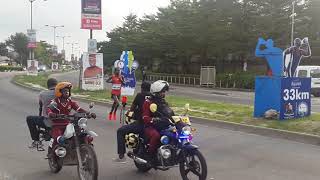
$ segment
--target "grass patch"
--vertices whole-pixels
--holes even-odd
[[[227,121],[232,122],[263,127],[285,130],[318,135],[320,135],[320,113],[314,113],[309,117],[299,119],[282,121],[276,120],[269,120],[253,118],[253,106],[240,105],[225,103],[213,102],[209,101],[192,99],[188,97],[176,96],[171,96],[167,96],[167,101],[177,114],[181,114],[184,110],[184,104],[189,103],[191,109],[189,113],[192,117],[193,116],[210,119]],[[112,102],[110,98],[111,94],[109,90],[92,91],[86,91],[77,89],[79,88],[74,88],[72,92],[74,96],[79,96],[91,100],[96,100],[104,102]],[[50,74],[44,73],[37,76],[31,76],[21,75],[15,76],[14,80],[20,83],[30,86],[30,83],[41,86],[46,87],[46,82]],[[128,97],[128,105],[133,101],[133,97]]]

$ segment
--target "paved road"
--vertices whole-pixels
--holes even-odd
[[[206,126],[194,123],[197,131],[195,142],[200,145],[201,149],[207,160],[208,166],[208,179],[213,178],[217,180],[314,180],[319,179],[320,173],[320,148],[317,146],[309,145],[278,139],[249,134]],[[5,179],[4,176],[10,177],[10,180],[40,180],[44,179],[49,180],[77,180],[76,167],[64,167],[62,171],[58,174],[51,174],[48,169],[47,161],[44,159],[46,152],[40,153],[27,149],[30,139],[25,121],[25,116],[37,113],[37,93],[26,90],[11,84],[8,77],[4,77],[0,72],[0,113],[2,116],[0,130],[0,142],[1,146],[0,155],[0,180]],[[177,168],[165,172],[152,170],[148,173],[144,174],[137,173],[131,161],[126,164],[117,164],[110,161],[115,156],[116,148],[115,133],[116,123],[104,120],[106,113],[107,107],[96,106],[94,111],[98,114],[98,119],[89,122],[89,127],[100,135],[95,140],[95,144],[99,165],[99,179],[108,180],[150,180],[175,180],[180,179]],[[88,105],[80,103],[83,107]]]
[[[190,98],[194,98],[198,99],[211,101],[231,103],[235,104],[254,105],[254,92],[245,92],[225,90],[221,90],[205,88],[188,87],[182,86],[177,86],[171,85],[170,88],[169,94],[173,95],[184,96]],[[71,82],[76,85],[78,85],[79,73],[80,72],[74,71],[62,74],[56,74],[52,76],[55,77],[59,80],[66,80]],[[315,112],[320,112],[320,98],[316,98],[312,96],[312,111]],[[105,83],[105,88],[111,89],[110,83]],[[136,90],[139,92],[139,88]]]

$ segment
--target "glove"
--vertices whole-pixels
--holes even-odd
[[[49,116],[49,118],[57,118],[57,114],[55,113],[50,113]]]
[[[152,123],[155,124],[160,122],[161,120],[162,119],[158,117],[154,117],[153,119],[152,117]]]
[[[90,115],[93,119],[97,119],[95,118],[97,117],[95,113],[90,113]]]

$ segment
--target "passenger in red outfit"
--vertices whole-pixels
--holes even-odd
[[[116,67],[114,74],[108,80],[107,78],[107,82],[112,83],[112,86],[111,97],[113,100],[114,101],[110,112],[109,115],[109,120],[114,119],[112,120],[116,120],[116,116],[117,108],[118,108],[120,103],[119,101],[121,94],[121,87],[124,83],[124,79],[123,76],[120,75],[120,70],[117,68]]]
[[[47,111],[48,116],[51,118],[56,118],[60,115],[69,115],[72,110],[76,111],[77,112],[90,113],[78,106],[78,104],[70,99],[72,86],[71,83],[67,82],[62,82],[57,84],[55,88],[55,97],[48,106]],[[52,126],[51,135],[54,140],[54,142],[57,142],[57,138],[62,135],[63,135],[65,129],[69,122],[68,120],[62,119],[56,119],[52,121]],[[95,113],[91,113],[92,118],[96,118],[96,114]]]
[[[170,123],[169,122],[167,118],[168,118],[174,115],[173,111],[169,108],[168,104],[165,100],[165,93],[169,90],[169,86],[168,82],[160,80],[155,82],[151,85],[150,91],[152,95],[151,95],[150,99],[146,100],[144,103],[142,113],[142,117],[145,125],[145,129],[144,131],[145,135],[149,138],[149,152],[151,156],[151,157],[155,154],[159,144],[160,140],[160,136],[159,132],[164,129],[168,127]],[[151,112],[150,107],[150,105],[154,102],[157,106],[157,110],[155,113]]]

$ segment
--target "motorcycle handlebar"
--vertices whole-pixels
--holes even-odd
[[[55,115],[58,117],[52,118],[49,119],[54,120],[71,120],[69,121],[77,120],[81,118],[88,118],[88,119],[92,118],[91,114],[89,113],[76,113],[72,115],[59,114]]]

